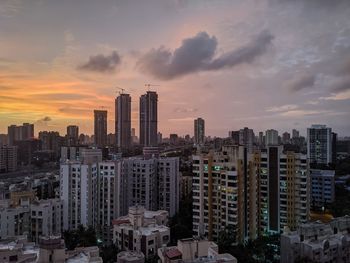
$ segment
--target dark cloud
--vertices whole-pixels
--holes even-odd
[[[253,62],[255,58],[265,53],[268,47],[271,44],[273,37],[268,31],[262,31],[255,39],[238,49],[225,53],[215,59],[214,57],[216,53],[218,42],[215,36],[210,37],[206,32],[200,32],[194,37],[185,39],[182,41],[182,45],[173,52],[163,47],[157,49],[153,49],[141,57],[137,64],[138,68],[143,72],[147,73],[159,79],[167,80],[195,72],[207,70],[217,70],[225,68],[230,68],[243,63],[249,63]]]
[[[107,73],[115,71],[117,67],[121,64],[121,58],[119,54],[115,51],[114,51],[109,55],[107,56],[100,54],[94,56],[90,56],[88,62],[84,64],[79,66],[78,69],[83,70],[96,72],[103,73]]]
[[[291,91],[295,92],[308,88],[313,87],[315,84],[316,76],[313,74],[308,73],[304,73],[304,74],[297,76],[293,79],[288,82],[287,83],[287,88]]]
[[[339,93],[344,92],[350,90],[350,75],[349,77],[345,77],[340,79],[340,80],[334,82],[331,86],[331,90],[336,93]]]
[[[43,122],[48,122],[52,120],[51,117],[47,116],[43,117],[44,118],[37,120]]]

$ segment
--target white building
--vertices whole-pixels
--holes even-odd
[[[273,129],[268,129],[270,130],[266,130],[265,135],[265,144],[266,146],[273,145],[277,145],[279,144],[278,139],[278,131]]]
[[[31,230],[31,235],[32,241],[39,242],[39,236],[47,236],[60,235],[62,231],[62,207],[63,207],[61,199],[48,199],[46,200],[33,201],[30,206]]]
[[[222,262],[231,263],[237,263],[236,258],[231,255],[227,253],[223,254],[218,254],[218,246],[213,242],[206,240],[199,240],[190,238],[188,239],[184,239],[178,240],[177,246],[158,248],[158,254],[161,263],[172,263],[183,262],[190,263],[194,262],[203,263],[224,263]]]
[[[29,234],[30,230],[30,209],[29,204],[25,205],[19,206],[14,207],[10,205],[10,200],[6,199],[7,200],[0,200],[0,239],[5,239],[9,237],[12,237],[20,235]]]
[[[156,211],[148,211],[143,207],[139,206],[129,207],[129,215],[122,217],[120,217],[113,222],[113,242],[115,243],[119,250],[135,251],[143,253],[146,258],[157,254],[157,249],[165,245],[167,245],[170,240],[170,229],[166,226],[168,221],[168,212],[160,210]]]
[[[98,181],[98,164],[84,164],[80,162],[67,162],[60,165],[60,198],[63,202],[63,230],[75,229],[80,225],[88,226],[95,225],[97,213]]]
[[[323,125],[313,125],[307,129],[307,152],[310,163],[325,164],[332,163],[332,129]]]
[[[311,262],[318,262],[322,263],[331,262],[350,262],[350,235],[349,231],[350,227],[350,219],[349,215],[344,217],[336,218],[327,224],[322,223],[318,221],[301,225],[297,231],[291,232],[289,228],[285,228],[284,232],[281,236],[281,262],[286,263],[292,263],[299,259],[309,260]]]

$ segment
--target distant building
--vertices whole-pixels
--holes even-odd
[[[169,138],[170,140],[170,144],[175,145],[177,145],[179,140],[178,135],[176,134],[170,134]]]
[[[7,145],[8,145],[8,135],[6,134],[0,134],[0,146]]]
[[[255,137],[253,129],[250,129],[246,127],[243,127],[245,128],[239,130],[239,144],[244,146],[247,147],[249,153],[251,153],[253,152]]]
[[[64,145],[63,140],[64,138],[59,135],[59,132],[51,131],[40,131],[39,134],[39,141],[40,139],[42,143],[42,147],[41,147],[43,151],[51,151],[57,156],[59,156],[60,152],[60,147]]]
[[[194,120],[194,141],[196,145],[203,145],[205,142],[205,123],[204,119],[200,118],[198,118]]]
[[[277,131],[273,129],[268,129],[270,130],[266,130],[265,135],[265,142],[266,146],[273,145],[277,145],[279,144],[278,137],[278,131]]]
[[[230,263],[237,263],[237,259],[230,254],[227,253],[223,254],[219,254],[218,245],[211,241],[205,240],[199,240],[190,238],[188,239],[182,239],[177,241],[177,246],[158,248],[158,254],[161,263],[175,263],[179,262],[194,263],[223,263],[221,262]]]
[[[327,165],[332,162],[332,129],[323,125],[313,125],[307,129],[307,152],[309,160],[311,164],[323,164]]]
[[[12,172],[17,170],[17,154],[18,150],[17,146],[11,146],[3,145],[5,146],[0,146],[0,173]]]
[[[293,129],[292,132],[292,138],[298,138],[299,136],[299,131],[295,129]]]
[[[286,228],[281,236],[281,262],[286,263],[293,263],[298,261],[307,262],[350,262],[350,235],[349,231],[350,227],[350,216],[345,216],[343,217],[335,218],[329,224],[324,224],[318,221],[300,225],[297,230],[293,232]]]
[[[157,146],[158,142],[157,138],[158,130],[158,94],[153,91],[149,91],[140,97],[140,108],[139,106],[140,112],[140,138],[139,138],[141,146]]]
[[[79,143],[79,127],[75,125],[70,125],[68,126],[67,127],[67,135],[66,133],[67,146],[77,146]]]
[[[130,149],[132,143],[131,136],[131,98],[129,94],[122,93],[115,99],[115,128],[116,142],[117,146],[120,151],[125,151]]]
[[[140,206],[134,206],[129,208],[129,212],[127,216],[121,217],[113,221],[113,241],[119,250],[134,251],[140,251],[144,254],[146,258],[157,255],[157,250],[170,242],[170,229],[166,225],[168,221],[168,213],[165,211],[148,211],[144,208]]]
[[[290,138],[290,133],[286,132],[285,131],[282,135],[282,142],[283,144],[287,144],[290,143],[291,137]]]
[[[42,150],[42,141],[38,139],[34,138],[31,139],[18,141],[13,142],[16,147],[17,145],[18,151],[18,155],[17,153],[18,159],[18,164],[21,165],[26,165],[31,164],[35,161],[34,157],[36,152],[38,152]]]
[[[335,194],[335,170],[324,170],[310,169],[311,185],[311,204],[313,208],[321,208],[328,204],[334,202]]]
[[[107,144],[107,111],[103,110],[94,110],[94,144],[99,147],[105,147]]]
[[[8,127],[8,143],[11,147],[15,141],[18,141],[32,139],[34,136],[34,124],[24,123],[20,126],[14,125],[12,125]]]

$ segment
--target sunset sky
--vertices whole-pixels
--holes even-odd
[[[193,119],[200,116],[206,120],[206,134],[214,136],[226,136],[228,131],[248,126],[257,132],[272,128],[282,131],[290,131],[295,128],[305,135],[307,127],[314,123],[327,124],[341,136],[350,135],[350,0],[232,0],[228,1],[144,0],[135,1],[49,0],[0,0],[0,133],[7,133],[7,125],[25,122],[35,123],[35,132],[42,130],[55,130],[64,135],[66,126],[72,124],[80,125],[80,132],[91,134],[93,130],[93,110],[104,106],[108,111],[108,132],[114,132],[114,99],[121,86],[132,96],[133,125],[138,131],[138,107],[140,95],[147,91],[145,83],[158,84],[153,89],[159,93],[159,131],[166,137],[173,133],[193,135]]]

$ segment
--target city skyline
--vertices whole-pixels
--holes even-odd
[[[249,127],[258,132],[273,128],[281,132],[297,129],[305,136],[307,127],[317,123],[329,126],[341,137],[348,136],[350,104],[349,82],[350,4],[345,0],[328,1],[285,1],[281,0],[200,2],[194,1],[166,1],[132,2],[105,1],[101,4],[91,2],[59,3],[55,1],[8,1],[0,2],[0,35],[6,36],[0,43],[0,133],[6,133],[8,125],[29,122],[35,124],[35,134],[42,130],[58,131],[64,135],[67,125],[77,125],[81,133],[93,134],[93,109],[98,109],[102,106],[108,110],[108,133],[114,132],[114,101],[120,86],[132,97],[132,126],[139,135],[139,97],[147,91],[145,82],[160,85],[150,88],[159,94],[158,115],[159,131],[166,136],[171,133],[192,134],[194,118],[201,117],[206,121],[206,135],[226,137],[229,131]]]

